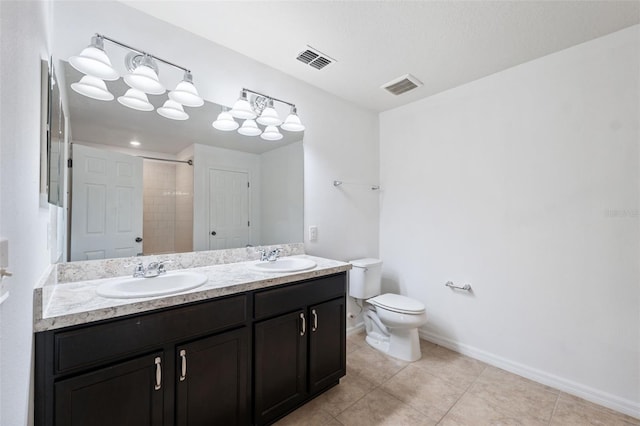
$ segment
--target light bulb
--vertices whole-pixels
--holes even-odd
[[[263,111],[259,118],[258,116],[257,123],[268,126],[277,126],[283,123],[279,117],[277,112],[274,107],[274,103],[272,99],[269,99],[267,106]]]
[[[241,119],[255,119],[256,115],[247,99],[246,91],[242,90],[239,99],[235,102],[230,112],[233,117]]]
[[[183,81],[178,84],[174,90],[170,92],[168,96],[172,100],[180,103],[185,106],[194,107],[198,107],[204,105],[204,100],[199,95],[192,81],[192,74],[186,70]]]
[[[130,73],[124,76],[124,82],[131,87],[142,91],[149,94],[156,94],[156,95],[165,93],[166,89],[160,82],[157,73],[153,68],[154,64],[150,56],[145,54],[140,64]]]
[[[151,111],[155,108],[148,100],[147,95],[143,92],[137,89],[132,88],[128,89],[125,95],[118,97],[117,101],[123,105],[136,110],[143,111]]]
[[[281,128],[287,131],[297,132],[305,130],[305,126],[301,123],[299,116],[298,118],[296,107],[292,105],[290,114],[287,117],[285,121],[281,126]]]
[[[99,78],[89,75],[84,75],[79,82],[73,83],[71,84],[71,88],[76,92],[85,96],[98,100],[109,101],[114,99],[114,95],[109,92],[104,81]]]
[[[92,39],[91,45],[82,50],[80,54],[69,58],[69,63],[77,70],[85,74],[90,75],[105,80],[113,81],[119,79],[119,74],[113,67],[103,47],[103,39],[95,35]]]
[[[266,127],[265,131],[262,133],[260,137],[265,140],[271,141],[275,141],[279,140],[283,138],[283,135],[279,132],[277,127],[271,125]]]
[[[187,113],[184,110],[181,104],[172,100],[166,100],[163,106],[157,109],[158,114],[166,118],[177,120],[187,120],[189,117]]]
[[[246,120],[245,120],[242,126],[238,129],[238,133],[239,133],[245,136],[255,136],[259,135],[263,132],[262,131],[257,125],[254,119],[248,119]]]
[[[222,111],[218,116],[216,120],[212,124],[213,127],[219,130],[226,131],[231,131],[237,129],[239,125],[233,118],[231,114],[227,111]]]

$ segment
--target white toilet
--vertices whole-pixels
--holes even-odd
[[[378,259],[366,258],[350,261],[353,267],[349,273],[349,295],[354,298],[365,300],[363,315],[367,335],[366,342],[371,346],[393,357],[407,361],[415,361],[421,358],[421,353],[417,328],[425,324],[427,320],[424,304],[417,300],[403,296],[389,293],[380,295],[381,289],[381,271],[382,261]]]

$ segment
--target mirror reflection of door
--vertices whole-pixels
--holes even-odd
[[[249,180],[248,173],[210,168],[209,173],[208,198],[209,222],[209,250],[243,247],[249,243],[249,232],[250,228],[249,213]]]
[[[73,144],[72,189],[73,193],[71,226],[72,231],[70,260],[86,260],[133,256],[142,253],[142,241],[137,242],[142,235],[142,195],[143,191],[142,170],[142,159],[119,153]]]

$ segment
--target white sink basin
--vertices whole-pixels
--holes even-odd
[[[281,258],[273,262],[263,261],[259,261],[250,265],[249,268],[255,271],[280,273],[285,272],[294,272],[306,270],[314,268],[317,264],[312,260],[304,258],[287,257]]]
[[[99,286],[96,291],[99,296],[110,298],[136,298],[157,296],[174,294],[195,288],[202,285],[208,281],[207,276],[201,273],[195,272],[190,272],[174,271],[151,278],[126,278],[109,281]]]

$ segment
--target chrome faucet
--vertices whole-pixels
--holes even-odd
[[[276,248],[270,251],[266,251],[268,250],[261,248],[257,250],[261,255],[260,260],[261,261],[275,262],[278,258],[282,250],[282,248]]]
[[[165,264],[173,262],[169,260],[154,262],[149,263],[146,268],[144,266],[142,262],[138,262],[135,266],[133,277],[138,278],[142,277],[145,278],[152,278],[166,273]]]

